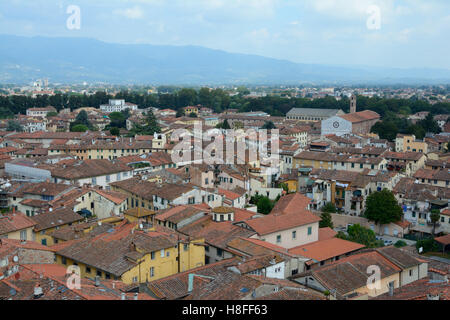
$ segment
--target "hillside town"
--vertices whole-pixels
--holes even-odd
[[[95,106],[68,108],[53,106],[34,107],[0,122],[0,299],[13,300],[450,300],[450,148],[450,111],[437,114],[422,110],[404,117],[409,125],[422,128],[425,134],[398,133],[390,140],[372,130],[386,121],[383,114],[358,106],[363,92],[355,90],[348,93],[348,105],[345,109],[293,107],[282,117],[260,110],[246,111],[230,108],[219,111],[201,104],[167,108],[145,107],[116,97]],[[48,84],[38,84],[33,91],[42,94]],[[375,282],[370,269],[376,267],[380,276]],[[429,132],[428,122],[438,129]],[[444,94],[439,100],[448,101]]]

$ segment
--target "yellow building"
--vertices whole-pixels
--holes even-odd
[[[189,106],[184,108],[185,115],[187,115],[187,116],[191,114],[192,113],[194,113],[198,115],[199,111],[199,108],[195,106]]]
[[[333,170],[333,162],[337,161],[338,155],[334,155],[329,153],[321,152],[307,151],[303,151],[293,157],[293,169],[299,169],[297,168],[307,167],[317,169],[322,169]]]
[[[84,218],[72,210],[68,208],[61,208],[53,211],[37,215],[31,218],[35,222],[34,233],[34,241],[38,242],[44,245],[50,246],[55,244],[55,241],[52,235],[54,231],[64,227],[83,222]]]
[[[13,211],[13,212],[5,214],[0,214],[0,239],[2,238],[18,240],[34,240],[33,236],[33,229],[36,224],[33,220],[22,213]]]
[[[135,230],[136,224],[126,224],[113,233],[105,233],[105,235],[64,244],[56,252],[56,263],[67,266],[74,265],[78,266],[82,277],[99,277],[103,279],[111,279],[120,280],[127,284],[137,284],[155,280],[204,265],[205,260],[204,239],[197,239],[191,240],[165,228],[158,227],[159,232],[154,229],[145,230]]]
[[[133,178],[129,179],[116,182],[110,184],[111,190],[123,193],[127,196],[127,205],[128,209],[141,208],[141,209],[153,210],[153,197],[156,184],[148,181],[137,178]]]
[[[279,182],[282,183],[286,184],[288,188],[288,192],[290,193],[294,193],[298,191],[298,175],[294,173],[292,174],[285,174],[280,176]]]
[[[124,213],[124,217],[129,221],[131,222],[144,221],[148,223],[152,222],[153,217],[157,213],[154,211],[143,208],[137,207],[135,208],[126,210]]]
[[[410,135],[398,134],[395,141],[395,151],[398,152],[418,152],[425,153],[425,155],[428,151],[428,147],[427,143],[421,140],[417,140],[415,136],[416,135]]]

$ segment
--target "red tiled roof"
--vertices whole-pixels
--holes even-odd
[[[338,116],[342,118],[353,123],[363,122],[364,121],[375,120],[380,119],[380,115],[377,113],[373,111],[369,110],[359,112],[342,115]]]
[[[298,209],[300,210],[296,213],[289,213],[280,215],[276,214],[270,214],[262,217],[249,220],[245,222],[248,225],[260,235],[264,235],[279,231],[286,230],[300,226],[306,225],[314,223],[319,222],[321,219],[310,212],[310,211]]]
[[[279,200],[275,205],[270,214],[283,214],[299,212],[306,210],[311,202],[311,199],[299,193],[292,193],[294,194],[289,194],[280,198]]]
[[[319,241],[326,240],[332,238],[334,238],[337,234],[337,232],[332,229],[328,227],[324,227],[326,228],[320,228],[319,231]]]
[[[323,261],[349,253],[364,248],[365,246],[357,243],[337,238],[329,238],[329,239],[318,241],[308,244],[290,249],[289,252],[295,254],[307,257],[313,259],[317,261]]]
[[[0,235],[6,234],[14,232],[35,226],[37,224],[33,220],[29,218],[24,214],[20,212],[16,212],[14,213],[6,214],[2,216],[0,214]]]

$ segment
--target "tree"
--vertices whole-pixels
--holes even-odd
[[[78,125],[73,126],[70,131],[73,132],[85,132],[89,130],[89,129],[86,125],[80,124],[76,124]]]
[[[267,214],[269,214],[273,208],[274,205],[273,204],[271,200],[267,197],[261,197],[257,203],[257,209],[258,213]]]
[[[135,124],[132,130],[131,131],[132,134],[137,135],[135,134],[144,135],[152,135],[155,133],[160,133],[161,129],[157,121],[157,120],[152,111],[149,111],[146,116],[144,125]]]
[[[390,141],[394,141],[396,137],[399,131],[399,130],[396,124],[392,121],[387,121],[385,120],[381,122],[377,122],[371,129],[371,132],[378,134],[381,139],[386,139]]]
[[[322,212],[331,213],[336,213],[337,211],[337,210],[334,204],[330,202],[327,202],[321,209]]]
[[[272,121],[266,121],[264,125],[260,128],[262,129],[271,130],[271,129],[275,129],[276,127]]]
[[[58,113],[53,111],[52,112],[48,112],[47,114],[47,118],[54,117],[58,115]]]
[[[418,124],[419,125],[424,128],[425,131],[427,132],[436,133],[440,133],[441,131],[441,130],[438,124],[434,119],[432,114],[430,113],[429,113],[424,120],[419,121]]]
[[[375,232],[358,224],[356,224],[349,227],[347,231],[348,235],[342,232],[338,233],[337,237],[342,239],[362,244],[369,248],[380,247],[384,245],[381,240],[377,240]]]
[[[406,242],[402,240],[398,240],[394,245],[397,249],[398,248],[407,246],[407,243]]]
[[[177,118],[185,116],[185,112],[184,109],[178,109],[176,114],[176,118]]]
[[[92,130],[94,129],[92,125],[89,121],[87,112],[85,110],[81,110],[83,111],[80,111],[75,120],[75,121],[70,124],[70,130],[73,132],[80,132],[78,131],[73,131],[73,127],[75,127],[79,125],[82,125],[88,128],[88,130]],[[78,127],[78,130],[81,130],[81,127]]]
[[[20,124],[20,123],[14,120],[9,120],[8,122],[7,131],[10,131],[23,132],[23,128]]]
[[[384,224],[388,224],[392,222],[396,222],[401,220],[403,216],[403,212],[396,199],[393,193],[387,189],[383,189],[382,191],[372,193],[367,197],[366,204],[365,216],[368,220],[373,221],[380,226]]]
[[[440,219],[440,210],[438,209],[432,209],[430,215],[430,219],[433,225],[432,231],[432,235],[434,238],[436,226],[437,223]]]
[[[194,112],[193,112],[189,114],[189,117],[192,118],[197,118],[198,117],[196,113]]]
[[[114,136],[119,136],[120,134],[120,129],[116,127],[112,127],[111,129],[110,127],[110,134]]]
[[[226,129],[224,130],[230,129],[231,129],[231,128],[226,118],[222,123],[217,124],[216,128],[221,129]]]
[[[323,212],[321,215],[321,219],[322,219],[319,223],[319,228],[323,228],[328,227],[332,229],[334,228],[332,220],[332,217],[330,213],[328,212]]]

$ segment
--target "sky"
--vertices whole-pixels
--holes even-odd
[[[142,43],[168,45],[196,45],[238,53],[255,54],[302,63],[349,66],[378,66],[385,67],[450,69],[450,1],[446,0],[9,0],[0,2],[0,34],[28,36],[75,37],[87,37],[114,43]]]

